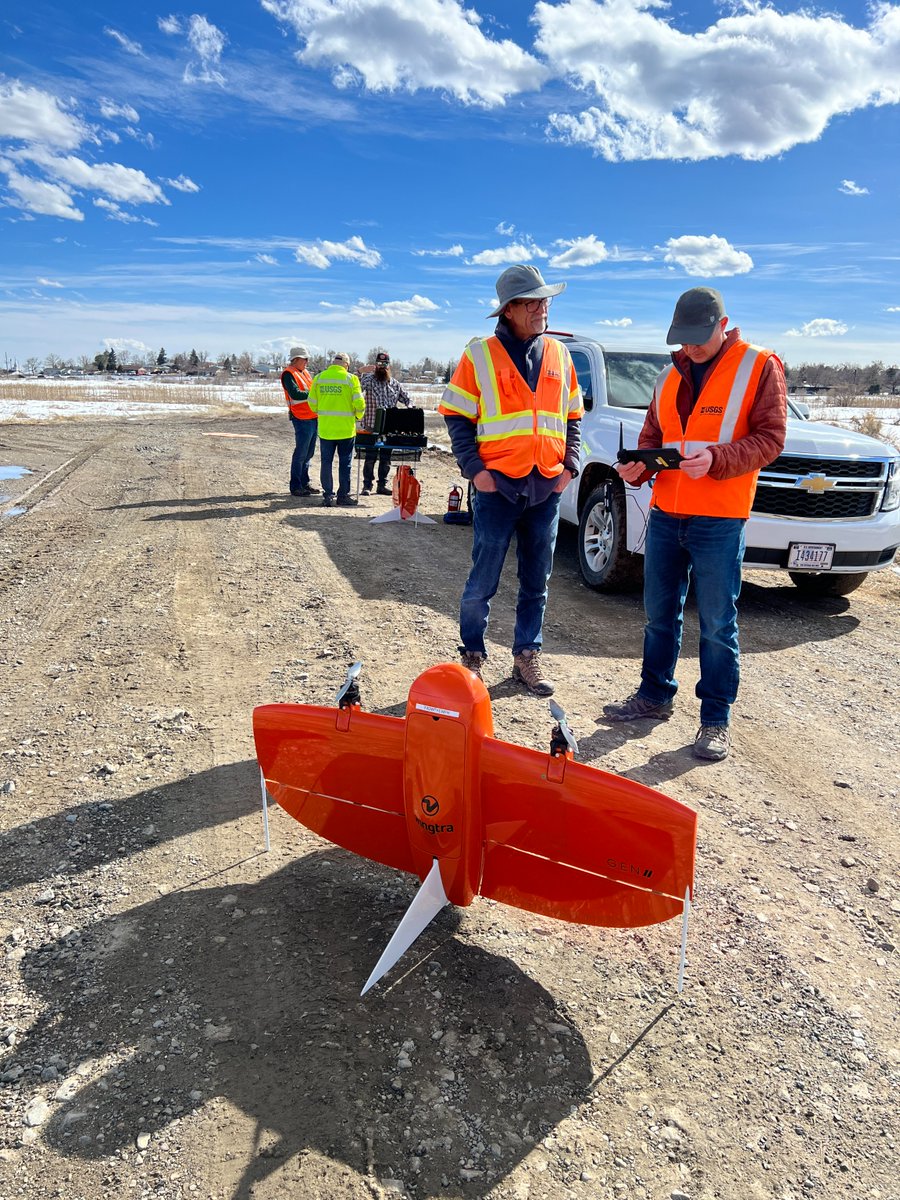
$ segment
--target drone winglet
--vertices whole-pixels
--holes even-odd
[[[438,862],[436,858],[431,868],[361,991],[361,997],[395,964],[435,917],[449,902],[443,887]]]

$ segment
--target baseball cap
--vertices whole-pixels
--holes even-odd
[[[348,367],[349,367],[350,363],[349,355],[343,352],[336,352],[333,356],[333,362],[339,362]]]
[[[703,286],[690,289],[682,294],[677,301],[671,325],[665,341],[670,345],[679,344],[702,345],[711,338],[716,325],[726,314],[724,302],[720,293],[712,288]]]
[[[309,359],[310,356],[308,348],[302,345],[298,345],[290,348],[289,353],[289,359],[292,360],[299,357],[302,358]]]
[[[385,352],[379,352],[375,358],[375,362],[381,364],[390,364],[391,359],[389,355]]]

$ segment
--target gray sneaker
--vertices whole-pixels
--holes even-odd
[[[642,719],[659,720],[669,720],[674,710],[674,701],[656,702],[646,699],[636,693],[620,704],[609,704],[604,706],[602,711],[607,719],[611,721],[622,722]]]
[[[476,675],[479,679],[483,681],[482,669],[487,656],[479,652],[462,650],[460,660],[462,666]]]
[[[697,758],[705,760],[720,761],[728,756],[731,746],[731,736],[727,725],[701,725],[696,736],[693,746],[693,755]]]
[[[555,689],[553,684],[543,676],[541,661],[541,652],[537,650],[525,650],[514,656],[514,664],[512,673],[513,679],[523,684],[533,694],[542,697],[547,697],[553,695]]]

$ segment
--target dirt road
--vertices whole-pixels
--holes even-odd
[[[596,722],[602,705],[635,685],[642,637],[640,596],[600,598],[579,583],[573,532],[561,535],[546,628],[546,656],[586,761],[653,785],[699,810],[697,889],[684,994],[675,997],[678,922],[634,933],[566,926],[485,901],[441,915],[387,980],[361,1002],[357,993],[414,891],[414,881],[328,846],[274,810],[271,853],[265,855],[249,716],[255,703],[286,700],[330,703],[349,662],[362,658],[365,707],[399,714],[416,674],[455,653],[457,604],[471,548],[468,528],[368,525],[391,501],[375,496],[358,510],[329,509],[284,495],[291,434],[282,417],[6,426],[1,459],[34,473],[3,488],[28,511],[0,522],[3,609],[0,819],[4,990],[0,1002],[0,1198],[244,1198],[481,1197],[541,1200],[801,1200],[898,1196],[900,835],[897,824],[898,574],[885,571],[847,599],[809,601],[760,573],[742,596],[743,685],[735,717],[735,753],[726,763],[701,765],[688,752],[697,725],[695,620],[689,615],[677,716],[640,736]],[[508,680],[514,576],[507,574],[496,602],[487,675],[499,737],[543,749],[552,727],[546,706]],[[420,466],[424,512],[440,516],[455,472],[448,456],[430,450]]]

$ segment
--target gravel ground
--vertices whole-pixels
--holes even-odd
[[[546,626],[546,659],[581,748],[580,759],[655,786],[699,811],[698,871],[685,988],[676,996],[679,922],[631,932],[559,924],[487,901],[441,914],[393,973],[362,1001],[357,993],[413,894],[415,881],[331,847],[274,809],[271,853],[264,853],[250,717],[254,704],[278,701],[330,702],[349,662],[361,658],[364,707],[400,714],[411,681],[430,664],[455,657],[457,603],[472,540],[466,527],[367,524],[391,502],[375,496],[353,511],[284,495],[292,435],[282,415],[7,425],[0,458],[34,472],[3,487],[27,511],[0,524],[4,701],[0,726],[0,944],[0,1199],[186,1198],[481,1197],[541,1200],[808,1200],[837,1197],[898,1199],[898,927],[900,920],[897,703],[899,574],[889,569],[848,598],[808,601],[775,575],[749,575],[741,601],[744,678],[734,720],[735,752],[724,764],[700,764],[689,755],[696,724],[696,621],[689,611],[678,712],[668,724],[637,730],[597,722],[602,703],[633,690],[641,656],[640,596],[599,597],[580,584],[573,530],[561,534]],[[496,599],[487,676],[498,737],[545,749],[552,725],[546,706],[509,681],[514,562]],[[440,518],[456,470],[446,453],[431,449],[421,463],[422,511]]]

